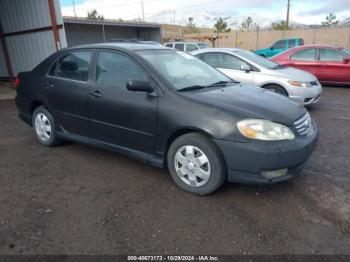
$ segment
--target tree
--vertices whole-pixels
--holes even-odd
[[[104,19],[103,15],[99,15],[96,9],[93,9],[89,11],[88,10],[87,17],[90,20],[104,20]]]
[[[189,17],[188,20],[188,22],[186,24],[186,28],[184,29],[184,33],[192,34],[196,34],[200,32],[200,29],[195,25],[193,17]]]
[[[216,19],[217,21],[214,26],[216,28],[216,32],[219,33],[226,32],[230,32],[231,30],[231,29],[226,27],[228,27],[226,20],[230,18],[229,17],[223,18],[220,17]]]
[[[337,25],[339,21],[340,20],[336,20],[336,15],[333,13],[329,13],[329,15],[327,15],[325,19],[327,20],[321,22],[322,25],[328,27],[335,25]]]
[[[241,31],[249,30],[252,29],[253,21],[251,17],[249,16],[243,21],[242,22],[240,28]]]
[[[275,30],[289,30],[291,29],[283,19],[282,21],[281,21],[278,23],[272,23],[272,29]]]

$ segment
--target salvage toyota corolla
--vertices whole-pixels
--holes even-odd
[[[283,96],[254,86],[243,85],[234,81],[200,60],[187,53],[159,46],[140,44],[115,43],[82,46],[61,50],[45,60],[32,71],[20,73],[17,80],[17,92],[16,103],[19,110],[20,118],[33,127],[37,140],[45,146],[57,146],[63,139],[109,149],[144,161],[159,167],[167,166],[174,181],[182,189],[202,195],[215,191],[226,181],[264,184],[286,180],[298,173],[306,164],[315,148],[318,136],[318,129],[308,113],[303,107]]]

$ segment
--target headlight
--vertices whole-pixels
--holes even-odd
[[[267,120],[257,119],[248,119],[240,121],[236,124],[241,134],[247,138],[261,140],[270,141],[289,140],[293,140],[295,137],[294,133],[287,127],[281,124],[275,123],[271,121]]]
[[[291,85],[299,87],[312,87],[311,83],[307,82],[295,81],[290,80],[287,82]]]

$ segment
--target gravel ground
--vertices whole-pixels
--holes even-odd
[[[67,143],[57,148],[46,148],[39,145],[31,129],[19,120],[13,100],[0,101],[0,254],[216,254],[350,254],[350,88],[325,88],[322,99],[319,104],[309,110],[321,129],[319,144],[310,166],[299,177],[284,183],[267,186],[251,186],[235,184],[227,184],[216,193],[205,197],[196,196],[182,191],[175,186],[166,170],[158,169],[114,153],[71,143]]]

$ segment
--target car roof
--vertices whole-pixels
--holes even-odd
[[[131,51],[146,50],[155,50],[159,49],[164,50],[162,49],[168,50],[172,50],[172,49],[159,45],[143,43],[96,43],[98,44],[94,44],[80,45],[69,48],[69,49],[74,50],[74,49],[91,48],[108,48],[123,49]]]
[[[173,42],[167,42],[164,44],[183,44],[192,43],[190,44],[196,43],[194,44],[202,43],[206,43],[204,42],[194,41],[190,41],[186,42],[188,41],[184,42],[182,41],[180,42],[177,41]]]
[[[202,49],[196,50],[190,53],[195,54],[210,52],[230,52],[241,51],[244,49],[234,48],[206,48]],[[244,51],[246,51],[245,49]]]

